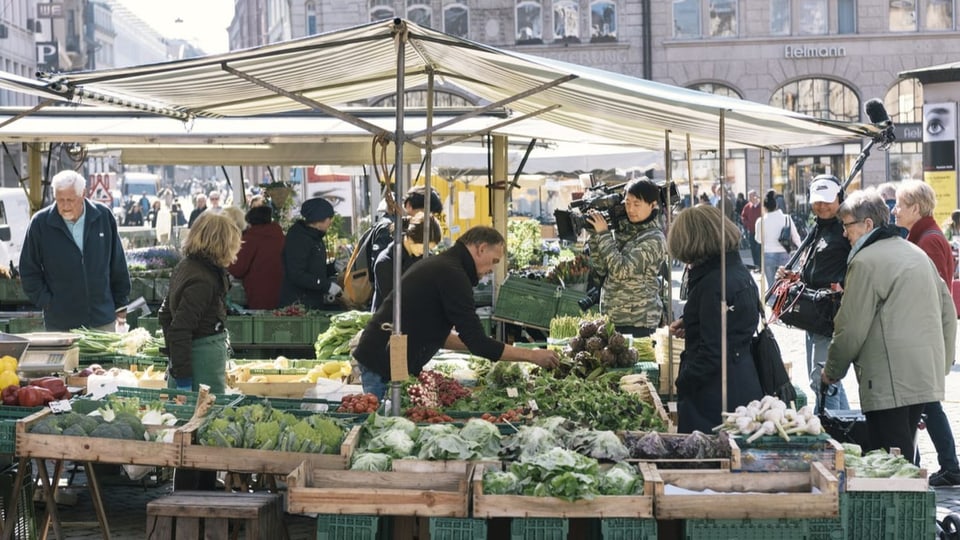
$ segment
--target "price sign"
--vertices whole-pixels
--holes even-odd
[[[517,389],[512,387],[510,387],[506,389],[507,396],[510,398],[517,398],[519,394]]]
[[[73,410],[69,401],[70,400],[60,400],[48,403],[52,413],[56,414],[69,412]]]

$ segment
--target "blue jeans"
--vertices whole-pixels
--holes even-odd
[[[759,269],[760,265],[761,249],[760,243],[755,240],[751,233],[748,237],[749,242],[752,261],[752,265]]]
[[[949,421],[943,409],[941,402],[932,402],[924,405],[924,412],[926,416],[926,429],[935,447],[940,470],[944,470],[956,472],[960,471],[960,464],[957,457],[954,439]]]
[[[360,364],[357,365],[360,372],[363,391],[374,395],[382,402],[387,388],[387,381],[377,373],[365,368]]]
[[[810,386],[815,396],[817,411],[821,410],[821,404],[819,400],[819,392],[821,381],[821,368],[819,364],[826,364],[828,348],[832,338],[811,332],[806,332],[806,351],[807,369],[810,376]],[[824,407],[831,410],[850,410],[847,397],[841,381],[839,381],[834,385],[838,388],[836,394],[826,396]]]
[[[775,275],[777,270],[780,266],[784,266],[790,261],[790,254],[785,252],[781,252],[777,253],[764,253],[764,271],[766,279],[766,282],[765,286],[769,289],[773,284],[775,280]]]

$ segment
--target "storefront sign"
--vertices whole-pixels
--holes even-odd
[[[784,58],[822,58],[843,57],[847,56],[845,47],[839,46],[795,45],[786,45],[784,49]]]
[[[916,142],[922,140],[922,123],[905,123],[903,124],[894,124],[894,131],[896,142]]]

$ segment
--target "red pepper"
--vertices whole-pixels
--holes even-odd
[[[20,389],[18,396],[19,401],[21,406],[32,407],[42,406],[56,399],[50,390],[39,386],[31,385]]]
[[[0,400],[2,400],[3,405],[8,405],[15,406],[19,405],[18,394],[20,390],[20,385],[9,385],[0,392]]]
[[[29,384],[48,389],[56,399],[68,399],[70,394],[63,380],[57,377],[42,377],[44,378],[32,379]]]

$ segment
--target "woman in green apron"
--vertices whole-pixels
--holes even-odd
[[[197,391],[200,384],[208,385],[212,394],[222,396],[226,388],[225,369],[228,358],[228,336],[225,329],[226,313],[226,297],[230,279],[225,268],[235,261],[241,245],[241,233],[234,221],[225,215],[205,212],[194,222],[183,243],[181,250],[184,257],[172,271],[169,290],[159,310],[158,316],[164,335],[169,361],[167,373],[168,387],[183,391]],[[212,489],[215,485],[215,472],[178,470],[174,480],[174,489]]]

